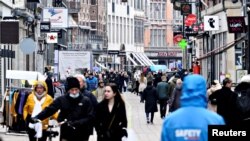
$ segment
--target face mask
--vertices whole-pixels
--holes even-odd
[[[45,91],[44,93],[40,95],[41,94],[35,93],[35,94],[38,99],[40,99],[45,95]]]
[[[78,98],[80,94],[78,93],[76,94],[69,94],[70,97],[76,99],[74,98]]]

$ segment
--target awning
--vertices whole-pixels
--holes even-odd
[[[44,75],[39,72],[33,71],[28,71],[12,70],[7,70],[6,73],[6,79],[12,79],[27,80],[45,80],[45,79]]]
[[[145,53],[141,53],[140,55],[142,56],[147,63],[148,64],[151,66],[151,65],[155,65],[146,55]]]
[[[231,42],[228,44],[221,47],[219,47],[209,52],[198,58],[198,60],[200,60],[210,57],[210,56],[219,54],[224,52],[230,48],[233,47],[238,44],[242,42],[245,38],[245,36],[243,36],[239,38],[232,42]]]
[[[145,64],[144,63],[140,58],[137,53],[132,53],[132,54],[137,61],[142,65],[140,66],[148,66]]]
[[[95,60],[95,64],[96,64],[102,68],[103,69],[107,69],[105,66]]]
[[[145,53],[132,53],[132,54],[137,61],[143,66],[150,66],[155,64],[147,57]]]
[[[67,46],[62,44],[57,44],[62,47],[67,48]]]
[[[138,66],[138,64],[129,56],[131,55],[126,55],[127,58],[132,62],[134,66]]]

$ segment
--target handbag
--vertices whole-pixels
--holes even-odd
[[[116,114],[114,114],[110,123],[106,132],[106,136],[107,138],[111,138],[111,134],[112,134],[110,130],[111,127],[116,116]],[[118,109],[120,105],[120,103],[118,103],[117,108]]]

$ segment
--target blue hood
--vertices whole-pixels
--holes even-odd
[[[202,107],[206,108],[207,106],[206,88],[206,82],[204,78],[200,75],[189,75],[184,78],[182,94],[180,101],[181,103],[181,107],[195,106],[196,107]]]

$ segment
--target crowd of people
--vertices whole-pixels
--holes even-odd
[[[46,81],[38,81],[34,84],[32,93],[28,97],[25,104],[23,112],[23,117],[27,124],[27,131],[30,141],[46,141],[49,135],[47,132],[49,120],[54,118],[60,125],[60,141],[88,141],[90,136],[96,131],[98,141],[121,141],[128,136],[127,129],[127,123],[126,108],[122,93],[128,91],[140,97],[140,102],[145,105],[145,124],[154,124],[154,118],[155,112],[158,112],[158,103],[159,107],[160,116],[163,120],[161,139],[163,141],[178,141],[188,137],[195,138],[200,141],[207,141],[208,125],[233,125],[241,123],[248,123],[249,111],[239,109],[238,100],[239,95],[244,95],[250,93],[250,76],[243,77],[241,82],[232,92],[232,80],[229,78],[224,79],[222,85],[216,80],[211,83],[211,88],[207,89],[207,85],[204,77],[185,71],[166,73],[159,71],[157,73],[149,71],[145,72],[138,71],[130,72],[121,71],[117,72],[111,70],[107,72],[98,73],[92,72],[86,72],[82,74],[76,74],[67,78],[66,81],[52,81],[51,74],[47,75]],[[191,134],[184,136],[183,132],[190,132],[197,132],[197,134]]]

